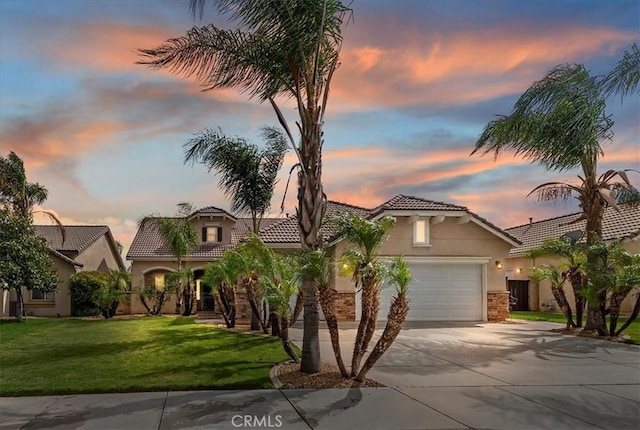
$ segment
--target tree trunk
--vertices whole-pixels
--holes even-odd
[[[571,308],[565,295],[564,291],[562,287],[556,288],[552,287],[552,292],[555,299],[558,305],[566,318],[566,325],[565,329],[567,330],[571,327],[575,327],[575,323],[573,321]]]
[[[374,294],[372,286],[367,279],[362,279],[361,298],[361,318],[358,327],[355,340],[351,366],[351,376],[356,377],[364,351],[366,347],[365,343],[364,343],[368,327],[371,322],[371,317],[374,301],[373,296]]]
[[[631,291],[631,288],[627,288],[627,289],[612,293],[610,299],[609,322],[609,335],[612,337],[616,336],[616,331],[617,323],[619,318],[621,305],[623,301]]]
[[[285,317],[280,318],[282,330],[281,328],[281,336],[280,336],[283,347],[285,351],[292,359],[295,363],[299,363],[299,359],[297,355],[291,346],[288,333],[288,319],[285,315]]]
[[[624,323],[620,329],[615,332],[615,336],[618,336],[635,321],[640,313],[640,291],[636,296],[636,301],[633,309],[632,312],[625,323]]]
[[[571,285],[575,300],[576,322],[576,327],[582,327],[583,318],[586,302],[584,295],[584,291],[586,287],[587,280],[585,275],[580,269],[579,265],[568,268],[568,280]]]
[[[312,105],[305,106],[302,100],[298,98],[301,121],[300,125],[301,135],[299,151],[301,167],[298,172],[298,205],[296,209],[302,248],[306,250],[315,250],[319,248],[322,238],[320,234],[320,230],[326,208],[322,182],[322,133],[320,121],[320,111],[318,106]],[[313,374],[320,371],[321,362],[319,340],[318,286],[313,282],[305,281],[302,288],[304,307],[304,318],[301,372]],[[312,93],[308,96],[313,98]]]
[[[319,291],[319,301],[324,314],[329,332],[332,345],[337,364],[341,374],[344,378],[348,378],[349,374],[345,367],[341,353],[341,350],[339,340],[339,329],[335,312],[333,290],[326,286]]]
[[[22,321],[27,318],[26,317],[22,287],[20,287],[16,289],[17,300],[16,313],[16,317],[18,321]]]
[[[318,294],[318,289],[316,285],[313,281],[305,280],[303,285],[304,291],[303,340],[301,366],[301,372],[311,374],[319,373],[321,363],[320,358],[319,329]]]
[[[361,353],[361,358],[365,355],[367,351],[377,325],[377,317],[379,312],[380,306],[380,295],[379,286],[376,280],[372,288],[371,306],[371,310],[368,323],[365,329],[364,336],[362,344]]]
[[[257,279],[253,276],[243,280],[243,285],[245,286],[246,296],[252,310],[252,316],[251,329],[254,330],[253,324],[254,318],[257,325],[257,329],[262,329],[264,334],[268,334],[268,331],[265,325],[260,316],[260,310],[257,304],[256,297],[256,289]]]
[[[214,299],[220,310],[224,320],[227,328],[232,328],[232,326],[230,318],[228,313],[228,309],[224,307],[219,293],[215,293],[217,294],[214,294]]]
[[[270,314],[271,324],[271,335],[277,337],[281,337],[280,320],[280,318],[276,312],[272,311]]]
[[[293,312],[289,321],[289,326],[293,326],[296,323],[303,308],[303,297],[302,290],[300,290],[296,298],[296,302],[295,303]]]
[[[357,381],[363,381],[366,377],[367,373],[392,344],[401,330],[409,310],[409,303],[405,294],[398,294],[394,299],[391,305],[385,328],[382,334],[362,368],[354,379]]]
[[[595,308],[588,305],[587,310],[587,323],[585,326],[584,330],[593,330],[597,331],[598,335],[603,336],[607,336],[606,323],[604,315],[601,311],[599,305]]]

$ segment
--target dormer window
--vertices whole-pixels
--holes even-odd
[[[429,224],[428,219],[416,219],[413,224],[413,244],[416,246],[426,246],[430,245],[429,240]]]
[[[218,226],[206,226],[202,228],[202,242],[217,243],[222,241],[222,228]]]

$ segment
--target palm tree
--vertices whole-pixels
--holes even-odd
[[[575,302],[576,320],[574,324],[571,309],[562,288],[562,283],[555,285],[556,291],[554,287],[555,273],[551,273],[555,268],[543,269],[533,273],[535,279],[547,279],[551,281],[552,292],[558,304],[572,326],[578,327],[582,327],[583,314],[585,308],[588,282],[585,270],[584,246],[578,242],[577,238],[572,238],[568,236],[564,236],[559,239],[554,239],[546,240],[538,247],[527,252],[526,257],[534,259],[543,256],[555,256],[563,258],[566,262],[564,269],[561,274],[562,280],[569,280],[573,293]],[[567,307],[566,312],[563,306]]]
[[[563,286],[566,280],[566,278],[557,266],[547,265],[533,267],[529,277],[536,281],[546,280],[550,281],[552,294],[566,319],[565,331],[576,326],[573,320],[571,307],[566,297]]]
[[[396,295],[393,297],[386,326],[381,336],[362,367],[355,378],[356,381],[364,381],[368,372],[373,366],[382,356],[392,344],[401,330],[409,310],[409,300],[407,297],[408,289],[412,279],[412,275],[407,262],[402,256],[398,256],[393,261],[389,272],[387,275],[387,280],[396,287]]]
[[[224,135],[221,129],[215,130],[206,130],[185,144],[185,162],[198,162],[207,166],[209,171],[214,170],[220,174],[219,184],[232,202],[231,210],[238,213],[249,213],[252,219],[252,230],[255,235],[259,233],[261,220],[269,210],[277,179],[277,175],[282,165],[288,146],[284,136],[278,129],[270,127],[263,127],[262,134],[267,143],[266,148],[262,149],[249,143],[244,138],[232,138]]]
[[[380,304],[379,291],[385,268],[383,263],[378,259],[377,250],[385,240],[389,231],[395,224],[395,218],[387,217],[372,221],[348,212],[337,215],[333,221],[337,227],[336,235],[354,244],[358,249],[347,250],[341,257],[343,264],[347,266],[351,272],[357,290],[361,290],[361,317],[355,340],[351,368],[351,377],[357,377],[360,364],[374,333]]]
[[[349,9],[339,0],[279,0],[273,3],[260,0],[217,0],[218,11],[239,25],[233,30],[222,29],[212,25],[191,28],[185,36],[167,40],[157,48],[140,50],[141,63],[159,69],[165,69],[183,76],[193,77],[207,90],[222,88],[235,88],[271,105],[298,158],[298,201],[297,214],[302,246],[306,249],[317,249],[321,243],[320,229],[325,210],[326,197],[322,185],[322,157],[323,125],[332,77],[339,64],[339,55],[342,42],[342,26]],[[317,286],[309,282],[303,286],[304,300],[304,329],[301,370],[306,373],[317,373],[320,368]],[[296,140],[276,100],[280,96],[293,100],[298,110],[300,139]],[[191,9],[195,16],[199,8],[201,16],[205,0],[191,0]]]
[[[319,287],[319,302],[324,315],[329,332],[332,346],[338,367],[342,376],[347,379],[350,376],[344,364],[341,352],[339,340],[339,331],[336,312],[334,305],[334,290],[330,286],[334,273],[332,262],[324,250],[319,249],[317,250],[303,250],[298,256],[298,274],[302,282],[308,278],[312,279]]]
[[[177,259],[177,273],[183,274],[182,267],[185,258],[198,244],[198,235],[188,222],[188,218],[193,212],[193,208],[191,204],[187,203],[179,203],[176,217],[166,218],[156,218],[156,223],[158,231],[172,254]],[[186,298],[192,294],[190,285],[183,275],[171,279],[175,282],[176,296],[176,304],[175,313],[180,314],[182,306],[182,299],[189,300]],[[144,228],[146,223],[152,218],[144,217],[140,222],[140,228]]]
[[[236,289],[242,269],[233,258],[230,258],[230,254],[225,253],[221,258],[205,266],[205,273],[203,281],[212,286],[214,298],[228,328],[235,328],[236,318]]]
[[[605,94],[598,80],[591,76],[583,65],[558,65],[541,80],[534,83],[517,101],[511,114],[492,121],[486,126],[472,153],[494,153],[496,157],[503,151],[508,150],[540,164],[550,170],[563,171],[578,167],[582,170],[578,183],[552,182],[541,184],[529,193],[542,201],[562,200],[577,197],[583,214],[574,222],[586,220],[586,244],[591,244],[602,237],[602,221],[604,210],[608,205],[617,208],[618,202],[640,202],[640,193],[631,184],[627,175],[630,170],[610,170],[598,175],[597,163],[603,153],[601,143],[612,138],[613,119],[605,113]],[[596,295],[592,295],[593,300],[588,302],[587,327],[591,326],[600,305]],[[596,266],[596,261],[588,260],[587,265]],[[599,331],[603,331],[603,327],[596,327]]]
[[[296,265],[291,256],[286,256],[271,254],[272,259],[269,269],[262,274],[260,281],[266,291],[266,296],[273,312],[276,314],[279,327],[280,327],[279,334],[285,352],[291,357],[294,362],[299,363],[299,358],[291,346],[288,331],[293,309],[290,304],[292,298],[299,290],[296,273]]]

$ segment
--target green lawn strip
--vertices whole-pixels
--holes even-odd
[[[82,393],[124,392],[170,390],[271,388],[269,370],[275,364],[287,359],[279,339],[251,334],[230,332],[210,325],[195,324],[194,318],[150,317],[137,319],[114,320],[48,319],[30,319],[25,322],[1,321],[0,326],[0,395],[7,396]]]
[[[567,322],[564,315],[558,313],[544,312],[514,311],[510,313],[512,319],[519,319],[535,321],[545,321],[563,323]],[[630,343],[640,344],[640,320],[635,320],[622,334],[630,336]],[[618,327],[622,326],[628,319],[624,317],[620,317],[618,320]]]

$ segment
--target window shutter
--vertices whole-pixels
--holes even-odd
[[[222,242],[222,229],[221,227],[217,227],[217,240],[218,242]]]
[[[207,232],[206,227],[202,227],[202,242],[206,242],[207,240]]]

